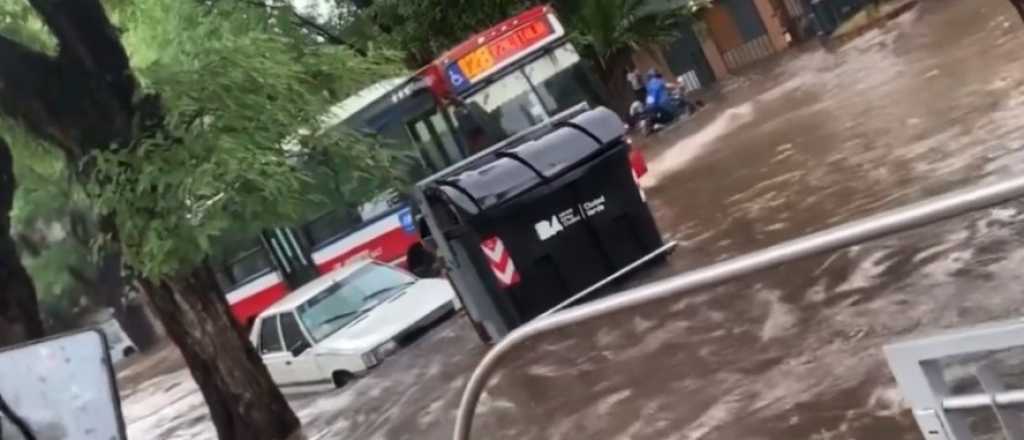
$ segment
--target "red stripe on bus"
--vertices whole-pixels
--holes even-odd
[[[248,326],[253,319],[266,309],[275,303],[287,294],[289,290],[283,282],[279,282],[230,306],[232,313],[237,321],[244,326]]]
[[[398,227],[352,248],[347,251],[326,260],[319,264],[318,268],[321,274],[325,274],[337,268],[358,260],[369,258],[386,263],[390,263],[406,257],[409,248],[419,241],[419,234],[405,231],[402,227]]]
[[[386,263],[391,263],[405,258],[410,247],[419,242],[419,234],[405,231],[402,227],[398,227],[363,243],[325,261],[317,266],[321,274],[325,274],[348,263],[368,257]],[[232,312],[236,320],[245,327],[260,313],[289,293],[287,286],[282,282],[278,282],[231,305]]]

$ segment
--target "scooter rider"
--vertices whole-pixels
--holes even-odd
[[[677,111],[671,97],[666,83],[661,74],[654,69],[650,69],[647,74],[646,93],[647,91],[646,104],[646,109],[652,117],[653,122],[659,124],[666,124],[672,121],[675,117]]]

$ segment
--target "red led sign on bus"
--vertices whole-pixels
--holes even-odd
[[[471,81],[475,79],[496,65],[526,50],[536,43],[553,34],[553,29],[545,16],[544,17],[533,21],[515,30],[511,33],[494,41],[487,45],[478,49],[458,60],[457,64],[465,76]]]

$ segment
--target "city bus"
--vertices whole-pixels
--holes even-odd
[[[550,6],[533,7],[466,40],[410,76],[381,82],[348,99],[329,111],[332,123],[379,138],[386,145],[415,153],[420,162],[410,177],[425,177],[455,164],[491,146],[525,132],[574,108],[605,106],[608,97],[589,66],[568,39],[567,32]],[[369,258],[406,267],[416,273],[425,273],[432,261],[420,243],[411,202],[401,191],[386,191],[357,210],[326,209],[324,214],[300,226],[267,231],[233,258],[214,266],[237,321],[244,325],[291,290],[328,271],[357,259]],[[636,179],[647,171],[642,156],[636,151],[630,157]]]

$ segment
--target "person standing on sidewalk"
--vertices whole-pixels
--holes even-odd
[[[627,82],[633,93],[634,100],[642,103],[646,103],[646,91],[643,77],[636,66],[631,64],[628,69],[626,77]]]

